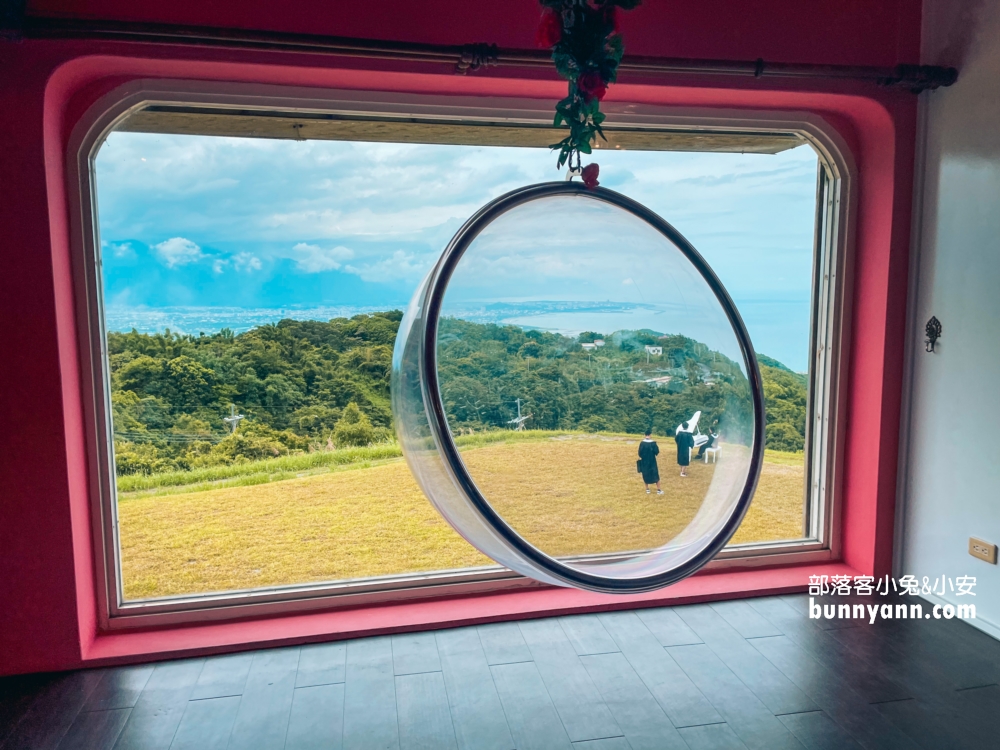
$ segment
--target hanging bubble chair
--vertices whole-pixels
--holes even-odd
[[[761,470],[764,442],[764,404],[759,371],[748,333],[730,297],[707,263],[680,233],[649,209],[618,193],[569,181],[537,184],[512,191],[483,207],[458,231],[412,299],[400,327],[393,356],[392,399],[396,431],[411,470],[430,501],[454,529],[481,552],[514,571],[546,583],[608,593],[645,592],[667,586],[699,570],[727,544],[746,514]]]

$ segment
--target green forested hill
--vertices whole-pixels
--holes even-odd
[[[109,333],[108,337],[117,473],[146,473],[270,457],[292,451],[332,445],[333,431],[349,403],[358,405],[346,415],[370,427],[358,437],[386,438],[390,424],[389,388],[392,348],[402,313],[388,312],[328,322],[286,320],[237,335],[225,330],[213,336],[183,336],[172,334]],[[228,435],[223,418],[230,414],[230,404],[246,417],[234,435]]]
[[[227,463],[392,438],[389,393],[392,349],[402,313],[394,311],[326,322],[285,320],[237,335],[225,330],[209,337],[165,334],[113,333],[108,334],[117,470],[119,474],[148,473]],[[699,343],[681,336],[661,337],[646,331],[617,332],[600,348],[586,353],[579,343],[593,341],[599,334],[587,333],[576,339],[518,328],[445,320],[441,327],[440,370],[445,406],[456,431],[504,428],[516,412],[519,397],[530,428],[639,432],[650,426],[665,434],[699,408],[713,421],[745,384],[735,364]],[[803,377],[777,367],[762,366],[768,410],[768,447],[801,451],[805,426],[806,392]],[[233,435],[223,421],[233,405],[245,418]],[[645,344],[663,345],[663,356],[646,362]]]
[[[651,427],[659,434],[673,434],[675,427],[698,410],[703,411],[703,427],[720,417],[724,408],[738,409],[746,405],[733,403],[749,394],[745,379],[735,363],[695,341],[682,336],[662,337],[653,332],[637,331],[620,332],[608,337],[604,346],[588,352],[581,348],[580,339],[509,326],[481,325],[458,320],[444,320],[440,330],[439,365],[444,403],[452,424],[458,427],[485,428],[504,427],[517,413],[516,398],[522,399],[522,413],[532,415],[526,426],[538,429],[571,429],[639,433]],[[662,355],[646,358],[645,345],[662,346]],[[596,338],[591,332],[579,337],[585,341]]]

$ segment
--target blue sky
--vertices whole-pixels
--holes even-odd
[[[159,308],[171,306],[219,306],[257,308],[337,306],[402,307],[454,232],[483,203],[518,186],[560,178],[552,153],[536,149],[252,139],[113,133],[97,156],[97,180],[106,305],[113,308]],[[806,367],[816,171],[816,156],[805,146],[776,155],[708,154],[612,151],[597,152],[602,184],[644,203],[678,228],[709,261],[740,308],[757,349],[801,371]]]

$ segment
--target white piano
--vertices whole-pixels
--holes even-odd
[[[691,433],[694,438],[694,448],[699,448],[709,441],[709,437],[701,433],[698,425],[702,413],[700,410],[695,412],[693,416],[687,421],[688,426],[686,430],[683,429],[683,425],[678,425],[675,431],[675,434],[685,431]]]

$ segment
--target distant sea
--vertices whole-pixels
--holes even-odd
[[[161,333],[168,328],[172,333],[195,335],[200,333],[213,334],[227,328],[236,333],[241,333],[262,325],[275,323],[283,319],[327,321],[339,317],[351,317],[358,314],[383,311],[393,307],[384,305],[376,307],[350,307],[340,306],[305,308],[176,307],[147,308],[107,307],[105,311],[107,329],[111,331],[128,332],[134,329],[141,333]]]
[[[729,335],[717,336],[722,333],[710,326],[704,329],[677,308],[612,302],[522,301],[510,303],[500,302],[478,307],[445,307],[445,314],[478,323],[510,324],[574,336],[587,329],[609,334],[616,330],[645,328],[662,333],[682,333],[702,341],[738,360],[739,354],[726,345]],[[105,311],[108,331],[158,333],[168,329],[173,333],[193,335],[217,333],[226,327],[237,334],[285,319],[326,321],[335,318],[405,308],[405,303],[363,307],[339,306],[260,308],[220,307],[184,307],[140,308],[109,306]],[[809,303],[797,301],[771,302],[737,300],[738,304],[757,350],[775,358],[797,371],[805,371],[809,336]]]
[[[127,332],[134,329],[141,333],[157,333],[169,329],[172,333],[195,335],[216,333],[225,328],[240,333],[261,325],[275,323],[283,319],[327,321],[336,318],[403,308],[405,304],[362,307],[344,306],[262,308],[182,306],[154,308],[108,306],[105,311],[107,329],[113,331]],[[465,308],[448,307],[445,314],[480,323],[512,324],[574,335],[601,321],[600,331],[626,327],[626,321],[641,311],[640,306],[616,303],[548,301],[501,303]]]

